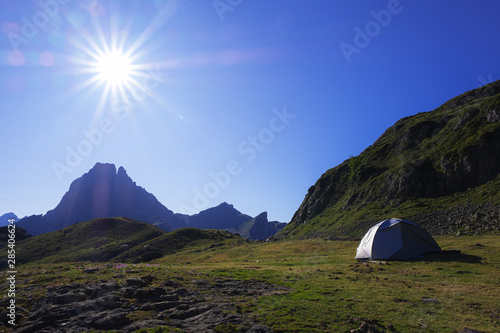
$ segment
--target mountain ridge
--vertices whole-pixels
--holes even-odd
[[[24,218],[17,222],[19,226],[24,227],[30,234],[35,235],[62,229],[75,223],[87,221],[95,218],[114,217],[123,216],[135,220],[152,224],[167,232],[186,227],[193,227],[203,229],[215,229],[231,231],[239,233],[240,228],[244,223],[254,220],[251,216],[241,213],[231,205],[225,202],[194,215],[187,215],[175,213],[164,206],[156,197],[134,182],[128,175],[125,169],[121,166],[117,169],[114,164],[104,163],[96,163],[94,167],[80,177],[74,180],[56,207],[43,215],[34,215]],[[257,232],[252,233],[252,239],[264,239],[269,237],[269,229],[261,234]],[[276,223],[271,223],[270,228],[277,233]]]

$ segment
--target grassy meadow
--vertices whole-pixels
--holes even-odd
[[[262,281],[284,287],[284,291],[264,293],[260,296],[240,295],[234,297],[235,311],[249,316],[279,332],[348,332],[359,327],[365,319],[380,329],[402,332],[460,332],[464,327],[484,332],[500,332],[500,245],[498,236],[486,236],[436,237],[437,241],[445,252],[406,262],[388,262],[364,263],[353,260],[358,242],[315,239],[279,242],[249,243],[234,242],[195,250],[191,248],[147,263],[133,264],[81,262],[51,264],[47,263],[30,263],[17,267],[16,302],[24,312],[32,311],[38,300],[46,295],[47,289],[71,283],[89,283],[101,280],[112,280],[123,284],[127,278],[149,274],[155,277],[159,286],[165,279],[192,286],[193,279],[203,279],[213,283],[218,279],[237,279]],[[216,327],[216,332],[240,332],[238,327]],[[150,332],[180,332],[165,327]],[[7,285],[3,284],[1,294],[7,295]],[[145,311],[140,315],[146,318],[153,314]],[[214,297],[205,290],[204,298]],[[6,282],[6,273],[2,271],[2,280]]]

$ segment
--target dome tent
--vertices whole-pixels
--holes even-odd
[[[432,252],[441,251],[441,249],[428,232],[415,223],[400,219],[392,218],[380,222],[369,229],[362,239],[357,249],[357,253],[355,259],[374,259],[397,260],[407,260],[413,257]]]

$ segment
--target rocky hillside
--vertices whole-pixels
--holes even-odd
[[[360,154],[327,171],[309,190],[304,200],[287,227],[280,233],[278,238],[305,237],[359,238],[374,223],[384,218],[395,217],[405,218],[420,224],[434,234],[474,234],[498,231],[500,226],[500,80],[483,87],[470,91],[450,100],[435,110],[404,118],[391,127],[372,145]]]

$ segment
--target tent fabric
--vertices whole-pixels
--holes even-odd
[[[431,252],[441,251],[441,249],[428,232],[415,223],[401,219],[392,218],[380,222],[369,229],[362,239],[357,249],[355,259],[364,259],[405,260]]]

